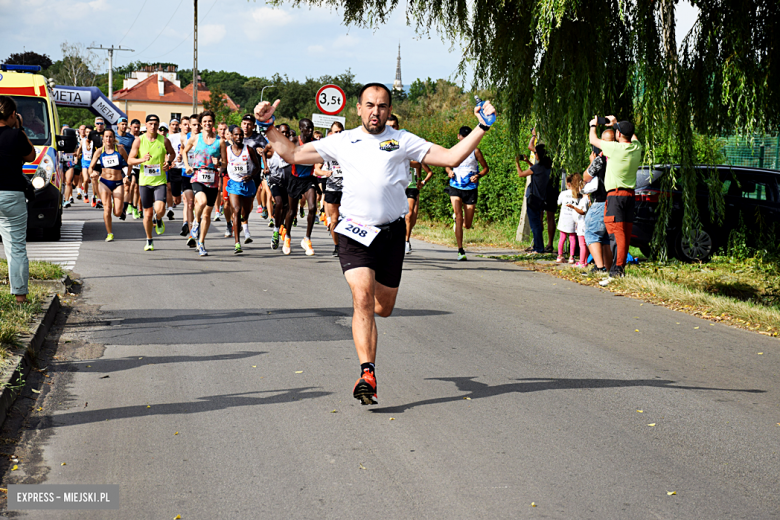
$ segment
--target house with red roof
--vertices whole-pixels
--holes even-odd
[[[193,102],[193,84],[181,88],[175,67],[157,67],[151,66],[128,74],[123,83],[123,89],[113,92],[113,102],[128,115],[129,120],[138,119],[143,123],[148,114],[154,114],[158,116],[161,122],[167,122],[174,118],[191,115]],[[203,101],[210,101],[210,92],[202,81],[198,83],[198,113],[203,110]],[[226,104],[231,110],[236,111],[240,108],[227,94],[223,94]]]

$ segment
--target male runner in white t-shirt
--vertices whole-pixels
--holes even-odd
[[[376,381],[374,372],[378,337],[375,314],[386,318],[392,313],[398,292],[403,264],[406,226],[404,217],[408,210],[405,190],[409,182],[408,165],[411,160],[435,166],[454,167],[464,161],[477,146],[489,127],[474,108],[479,124],[470,135],[450,149],[428,142],[413,134],[386,127],[387,118],[392,113],[391,94],[385,84],[371,83],[363,86],[358,98],[357,113],[361,118],[362,126],[322,140],[299,145],[289,142],[273,125],[272,116],[280,101],[259,103],[253,111],[260,125],[268,127],[266,137],[278,154],[287,162],[293,164],[316,164],[336,160],[343,170],[343,194],[340,208],[341,222],[335,231],[346,236],[339,240],[339,260],[353,296],[353,337],[361,365],[361,376],[353,390],[353,396],[364,404],[377,404]],[[487,116],[495,113],[493,106],[487,101],[482,108]]]

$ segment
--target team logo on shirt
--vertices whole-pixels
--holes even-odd
[[[392,139],[385,141],[381,142],[379,146],[380,150],[390,152],[394,151],[399,149],[399,145],[398,140]]]

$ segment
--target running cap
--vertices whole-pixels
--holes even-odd
[[[255,121],[255,117],[251,114],[246,113],[242,118],[242,121],[249,121],[254,123]]]
[[[61,127],[66,128],[70,128],[70,125],[66,123],[65,123],[61,125],[63,126]]]
[[[472,129],[468,126],[462,126],[459,130],[459,134],[460,136],[465,138],[466,137],[471,133]]]
[[[99,116],[95,118],[95,124],[105,124],[104,119],[101,117]]]
[[[146,116],[145,122],[149,123],[147,122],[153,121],[159,123],[159,121],[160,121],[158,116],[153,114],[150,114]]]
[[[362,94],[369,88],[380,88],[387,92],[389,100],[392,104],[392,94],[389,88],[385,85],[381,83],[368,83],[362,87],[359,93],[358,97],[358,101],[362,103]]]
[[[168,129],[167,125],[165,123],[161,123],[163,124],[160,124],[159,129],[161,130],[165,129],[166,130]]]
[[[175,123],[179,123],[181,121],[177,118],[172,118],[169,123],[169,124],[173,124],[175,121]]]
[[[119,118],[117,122],[119,123],[124,122],[128,122],[128,118],[123,116]]]
[[[628,121],[622,121],[615,124],[614,128],[629,139],[634,135],[634,125]]]

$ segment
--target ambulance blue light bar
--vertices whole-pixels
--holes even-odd
[[[5,71],[33,72],[39,72],[42,70],[41,66],[35,65],[22,65],[2,64],[0,66],[0,70]]]

